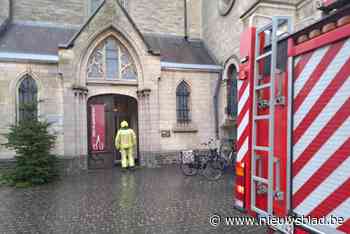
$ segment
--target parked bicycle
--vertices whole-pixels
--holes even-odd
[[[220,179],[223,174],[223,170],[220,169],[217,164],[217,160],[219,157],[217,147],[213,147],[214,143],[212,139],[207,143],[200,144],[206,146],[210,149],[203,153],[203,152],[196,150],[181,151],[181,168],[183,173],[187,176],[194,176],[199,172],[203,175],[209,180],[216,180]]]
[[[219,150],[218,152],[219,158],[217,158],[217,163],[215,164],[219,169],[224,170],[230,166],[235,165],[236,157],[236,150],[235,143],[234,143],[230,141],[225,143],[225,142],[220,144]]]

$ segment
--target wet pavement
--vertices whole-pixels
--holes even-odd
[[[173,166],[154,169],[139,169],[134,172],[122,173],[118,168],[111,170],[95,170],[83,175],[65,178],[52,184],[28,189],[19,189],[0,187],[0,233],[119,233],[123,234],[136,233],[253,233],[266,233],[266,230],[260,227],[244,226],[230,226],[220,225],[214,228],[209,225],[209,217],[214,214],[218,214],[222,216],[238,216],[243,215],[232,208],[232,198],[233,176],[228,174],[221,180],[214,182],[207,181],[203,176],[189,177],[184,177],[178,167]]]

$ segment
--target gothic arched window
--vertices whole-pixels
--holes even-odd
[[[180,123],[188,123],[191,121],[190,114],[190,90],[188,84],[184,81],[182,81],[178,86],[176,90],[176,96],[177,118],[177,122]]]
[[[137,72],[135,64],[130,54],[124,46],[118,41],[113,37],[109,37],[100,44],[93,52],[88,61],[87,74],[88,79],[95,79],[118,80],[137,80]]]
[[[237,71],[236,66],[232,64],[229,68],[228,70],[227,89],[227,112],[228,116],[232,117],[236,117],[237,115],[238,102],[237,91]]]
[[[31,76],[27,75],[26,75],[21,82],[18,89],[18,121],[21,121],[29,119],[37,118],[37,95],[38,91],[36,82],[35,81]]]

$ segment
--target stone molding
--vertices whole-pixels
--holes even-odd
[[[194,133],[198,132],[198,130],[197,126],[193,123],[185,124],[180,124],[178,123],[174,125],[172,130],[173,130],[174,133]]]

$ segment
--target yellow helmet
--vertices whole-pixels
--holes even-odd
[[[120,126],[122,127],[120,128],[127,128],[128,126],[128,122],[126,121],[122,121]]]

